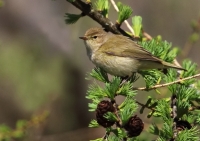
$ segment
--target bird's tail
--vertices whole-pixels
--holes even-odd
[[[163,61],[162,60],[162,64],[167,67],[170,68],[174,68],[175,69],[187,71],[187,70],[183,68],[173,64]]]

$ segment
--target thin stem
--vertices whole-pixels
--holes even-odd
[[[125,21],[124,21],[127,27],[131,32],[133,35],[134,37],[135,33],[133,29],[130,25],[126,19]],[[119,10],[114,0],[110,0],[111,3],[116,11],[119,12]]]
[[[163,84],[159,84],[154,86],[150,88],[144,87],[137,88],[133,88],[133,90],[146,90],[146,91],[155,89],[167,86],[178,83],[182,81],[188,80],[194,78],[195,78],[200,76],[200,73],[189,77],[188,77],[181,79],[179,79],[175,81]]]
[[[137,104],[141,106],[151,110],[154,111],[155,111],[155,109],[148,106],[138,101],[136,101]]]
[[[153,40],[152,39],[151,35],[150,35],[146,32],[142,30],[143,35],[149,40]]]
[[[118,113],[119,109],[117,104],[116,101],[113,105],[115,108],[115,114],[117,117],[118,121],[116,122],[116,126],[121,127],[122,123],[121,119]]]
[[[93,9],[90,3],[86,3],[80,0],[76,0],[72,1],[68,0],[66,1],[70,3],[73,5],[77,8],[81,10],[84,14],[88,16],[95,21],[99,23],[103,27],[109,31],[115,34],[121,34],[128,37],[133,38],[130,35],[123,30],[119,30],[115,24],[113,24],[111,20],[107,18],[106,18],[99,12]]]
[[[180,63],[176,60],[178,59],[174,59],[173,63],[177,66],[181,67]]]
[[[172,115],[172,116],[174,120],[177,116],[177,107],[176,102],[177,104],[177,99],[175,94],[174,93],[171,97],[171,101]]]

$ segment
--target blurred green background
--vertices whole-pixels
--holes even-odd
[[[78,37],[83,35],[88,28],[96,26],[101,26],[88,17],[83,17],[76,23],[72,25],[65,25],[65,12],[78,14],[81,12],[66,1],[44,1],[28,0],[24,1],[20,0],[0,0],[0,92],[0,124],[5,124],[14,128],[17,120],[22,119],[28,120],[34,115],[42,113],[44,111],[49,111],[49,116],[46,121],[45,125],[39,127],[30,131],[25,140],[31,140],[52,141],[56,140],[79,141],[93,139],[103,136],[104,129],[101,128],[93,130],[87,128],[89,121],[95,117],[93,113],[88,113],[87,106],[88,100],[85,99],[88,84],[93,82],[85,80],[86,74],[94,67],[86,55],[84,44]],[[193,20],[200,21],[200,0],[195,0],[191,1],[185,0],[178,1],[170,0],[166,1],[154,0],[149,1],[145,0],[122,0],[123,3],[129,5],[133,8],[133,15],[140,15],[143,19],[143,27],[146,32],[153,36],[161,35],[163,39],[173,43],[173,46],[177,46],[183,51],[188,45],[188,40],[192,33],[191,24]],[[198,41],[190,47],[185,55],[180,54],[178,59],[181,63],[182,58],[189,58],[198,64],[200,63],[199,55],[200,51],[200,42]],[[117,15],[111,5],[109,18],[115,23]],[[143,99],[142,95],[138,95],[138,99]],[[138,115],[143,117],[147,121],[146,115]],[[124,24],[123,29],[128,30]]]

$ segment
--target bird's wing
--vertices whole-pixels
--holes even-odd
[[[110,37],[99,49],[103,52],[109,55],[117,56],[122,57],[127,57],[140,60],[146,60],[158,62],[161,62],[161,60],[154,56],[149,52],[136,43],[137,42],[132,41],[126,37],[121,35],[117,35]],[[118,36],[117,40],[116,37],[116,36]]]

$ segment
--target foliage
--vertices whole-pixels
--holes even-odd
[[[124,79],[117,76],[109,77],[105,71],[97,67],[90,72],[90,76],[104,84],[104,87],[99,86],[96,81],[91,85],[89,87],[86,98],[92,101],[89,105],[89,111],[96,111],[96,120],[92,120],[89,127],[99,127],[100,124],[105,128],[106,132],[105,137],[96,139],[97,140],[110,140],[115,141],[128,140],[137,141],[142,140],[138,137],[143,129],[143,122],[136,114],[138,107],[138,103],[141,107],[140,114],[143,114],[144,109],[147,108],[150,110],[147,117],[153,119],[162,121],[161,125],[154,123],[150,125],[148,132],[157,136],[157,141],[167,141],[165,140],[176,141],[189,140],[194,141],[199,140],[198,134],[199,134],[198,126],[200,122],[199,113],[198,112],[199,107],[197,103],[200,101],[199,91],[200,83],[197,79],[191,77],[198,73],[196,64],[189,60],[184,60],[182,66],[182,67],[188,71],[178,71],[174,69],[160,70],[155,69],[149,70],[143,70],[139,72],[146,84],[146,90],[153,88],[163,82],[168,83],[176,80],[180,80],[173,84],[167,85],[168,91],[166,92],[155,90],[164,98],[156,98],[149,96],[143,96],[147,100],[145,104],[137,101],[135,96],[139,93],[134,90],[133,86],[138,79],[138,75],[133,74],[132,78]],[[143,33],[142,17],[138,16],[132,16],[132,28],[135,34],[133,35],[126,31],[124,32],[137,38],[138,44],[155,56],[169,63],[173,63],[179,51],[179,48],[172,48],[172,44],[162,40],[161,35],[148,40]],[[130,7],[119,2],[116,6],[117,6],[119,10],[117,19],[116,28],[124,33],[120,26],[126,20],[132,15],[133,11]],[[95,4],[95,9],[91,8],[92,13],[96,10],[101,12],[103,16],[107,18],[109,14],[108,11],[110,7],[109,1],[103,0],[97,0]],[[192,44],[199,39],[199,35],[195,31],[189,39]],[[119,104],[116,100],[118,96],[124,96],[124,100]],[[197,32],[197,23],[193,23],[194,28]],[[192,78],[181,82],[181,80],[188,77]],[[97,21],[101,24],[102,21]]]
[[[108,18],[108,11],[110,7],[109,2],[108,4],[108,0],[97,0],[95,3],[96,9],[100,12],[101,12],[104,17]]]
[[[73,24],[77,22],[82,16],[82,14],[74,14],[66,13],[65,15],[66,19],[65,20],[66,24]]]
[[[140,37],[140,35],[142,27],[142,17],[138,16],[134,16],[133,18],[132,16],[132,27],[135,32],[135,35],[136,37]]]
[[[124,5],[120,2],[119,1],[117,5],[119,10],[118,18],[117,22],[120,24],[121,24],[127,19],[131,16],[133,11],[132,11],[131,7],[130,7],[126,5]]]
[[[48,112],[44,112],[40,115],[35,116],[29,120],[19,120],[16,122],[16,126],[15,129],[12,129],[8,126],[4,124],[1,124],[0,127],[0,140],[3,141],[8,141],[14,139],[22,139],[26,136],[27,132],[28,129],[33,127],[37,127],[44,123],[49,114]]]

